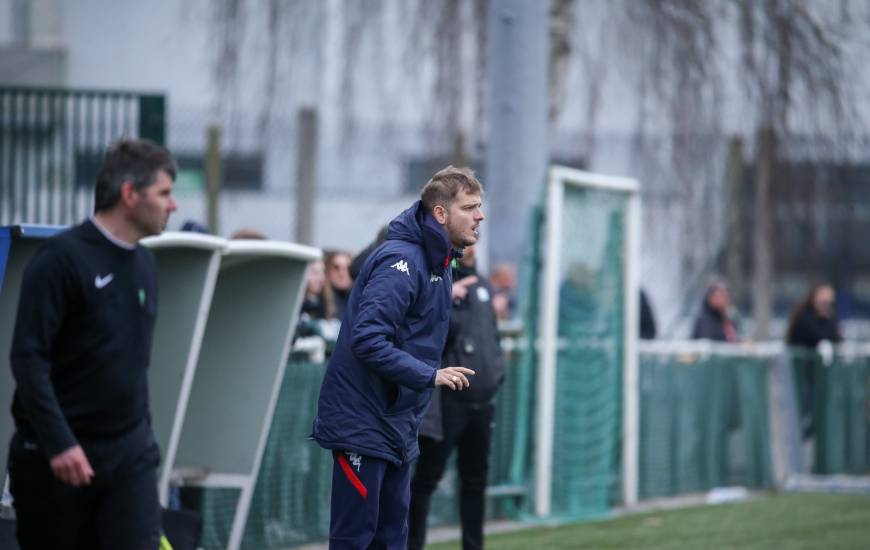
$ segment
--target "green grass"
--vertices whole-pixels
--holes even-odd
[[[489,536],[485,540],[487,548],[494,550],[619,549],[683,550],[688,549],[778,549],[799,550],[870,549],[870,496],[818,494],[788,494],[761,498],[737,503],[628,515],[610,520],[534,529],[509,534]],[[458,543],[426,546],[432,550],[460,549]]]

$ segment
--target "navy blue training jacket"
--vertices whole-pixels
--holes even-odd
[[[328,364],[320,392],[313,436],[323,448],[357,452],[363,455],[380,458],[399,465],[415,460],[419,454],[417,439],[419,426],[429,404],[449,325],[452,283],[449,266],[452,250],[446,232],[417,202],[390,222],[386,241],[370,254],[354,284],[342,322],[336,346]]]

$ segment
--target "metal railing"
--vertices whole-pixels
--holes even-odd
[[[93,184],[107,144],[121,137],[146,137],[160,143],[165,142],[166,108],[164,95],[119,91],[81,90],[54,88],[0,87],[0,225],[25,223],[66,224],[75,223],[91,213]]]

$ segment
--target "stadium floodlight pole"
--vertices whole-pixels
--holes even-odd
[[[534,502],[535,514],[540,517],[548,517],[551,508],[552,456],[555,413],[555,376],[558,338],[557,325],[559,310],[559,284],[561,256],[562,206],[564,198],[564,187],[555,170],[551,169],[548,181],[546,200],[546,232],[545,236],[546,248],[545,256],[539,334],[540,335],[537,389],[537,431],[535,465],[535,495]]]
[[[491,0],[487,13],[487,75],[489,79],[486,178],[490,186],[487,199],[489,223],[487,232],[497,237],[487,238],[484,244],[489,266],[506,261],[518,265],[522,260],[521,253],[531,205],[540,194],[540,187],[546,175],[549,156],[548,140],[549,80],[549,3],[523,0]],[[536,507],[543,506],[543,516],[549,511],[549,493],[551,452],[547,452],[544,464],[536,462]],[[552,448],[552,421],[548,425],[549,437],[539,436],[538,445],[547,445]],[[552,405],[552,382],[549,388],[551,399],[543,401]],[[542,490],[544,499],[538,498]],[[543,423],[539,416],[538,425]]]
[[[521,0],[491,0],[487,12],[487,39],[486,70],[490,84],[487,99],[487,134],[485,180],[487,187],[485,206],[487,217],[485,232],[491,236],[485,242],[489,266],[504,262],[519,265],[523,260],[522,253],[531,207],[541,195],[550,155],[548,140],[549,78],[549,2]]]

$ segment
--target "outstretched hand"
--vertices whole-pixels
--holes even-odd
[[[453,367],[447,367],[440,369],[436,372],[435,386],[446,386],[455,391],[460,391],[471,386],[467,376],[473,376],[475,371],[463,367],[455,366]]]
[[[468,287],[478,282],[478,277],[474,275],[470,275],[454,282],[452,286],[451,297],[454,300],[458,299],[460,300],[464,300],[468,292]]]
[[[66,484],[76,487],[89,485],[94,475],[94,472],[81,446],[76,445],[54,456],[50,461],[50,465],[54,475]]]

